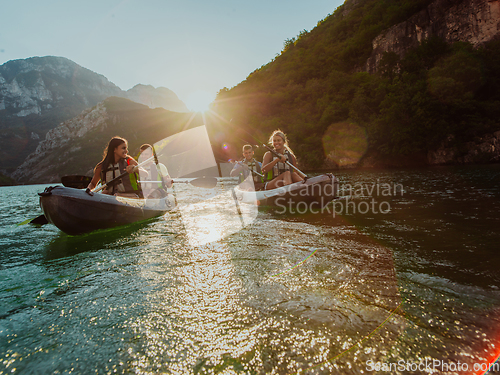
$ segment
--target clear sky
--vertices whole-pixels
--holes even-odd
[[[246,78],[251,72],[272,60],[282,49],[284,40],[297,36],[304,29],[309,31],[342,4],[343,0],[163,0],[45,0],[0,0],[2,19],[0,23],[0,65],[10,60],[49,55],[66,57],[80,65],[104,76],[123,90],[127,90],[139,83],[166,87],[172,90],[193,110],[198,110],[199,103],[214,97],[217,91],[224,87],[231,88]]]

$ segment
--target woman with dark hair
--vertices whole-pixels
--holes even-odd
[[[303,178],[288,165],[286,161],[297,167],[297,164],[295,156],[288,144],[288,140],[285,134],[278,129],[273,132],[269,139],[269,143],[280,156],[279,158],[269,151],[264,154],[262,166],[262,172],[266,177],[266,181],[265,190],[275,189],[275,188],[291,184],[295,182],[303,181]]]
[[[142,193],[138,182],[137,169],[137,161],[128,155],[128,145],[126,139],[119,137],[113,137],[109,142],[104,152],[102,161],[95,166],[94,175],[91,181],[87,187],[92,190],[97,184],[100,179],[103,185],[122,174],[126,172],[129,174],[109,185],[103,191],[104,194],[116,195],[132,197],[142,197]]]

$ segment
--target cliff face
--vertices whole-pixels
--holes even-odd
[[[451,43],[458,41],[469,42],[476,47],[486,42],[500,37],[500,0],[436,0],[425,9],[405,21],[390,28],[373,40],[373,52],[366,64],[365,70],[372,73],[376,71],[384,52],[393,52],[401,56],[409,49],[415,47],[423,40],[435,35]]]

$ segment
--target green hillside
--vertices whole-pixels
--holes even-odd
[[[371,75],[363,71],[365,63],[372,51],[371,41],[383,30],[406,19],[429,4],[431,0],[359,0],[345,4],[321,22],[310,32],[305,32],[285,42],[283,51],[273,61],[250,74],[245,81],[233,88],[221,90],[212,109],[221,118],[232,121],[226,132],[226,140],[235,144],[251,139],[246,132],[252,132],[261,140],[266,139],[272,130],[279,128],[288,133],[292,146],[302,164],[310,168],[350,164],[368,156],[394,164],[425,163],[427,151],[435,149],[448,134],[454,134],[456,143],[464,142],[485,133],[500,129],[500,42],[492,42],[475,51],[468,43],[447,44],[436,38],[425,41],[400,60],[397,55],[388,53],[383,58],[379,73]]]

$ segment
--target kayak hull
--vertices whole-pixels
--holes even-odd
[[[39,193],[40,197],[40,205],[48,222],[54,225],[67,234],[76,235],[90,232],[100,229],[106,229],[129,224],[163,215],[175,207],[175,198],[169,195],[161,199],[141,199],[112,196],[98,193],[91,195],[83,190],[58,186],[46,188],[43,193]]]
[[[280,206],[286,208],[297,208],[298,205],[311,208],[322,208],[330,202],[338,197],[338,180],[331,174],[324,174],[318,176],[312,177],[305,180],[272,190],[252,191],[248,191],[241,189],[241,183],[235,190],[237,199],[244,203],[252,203],[260,205]]]

